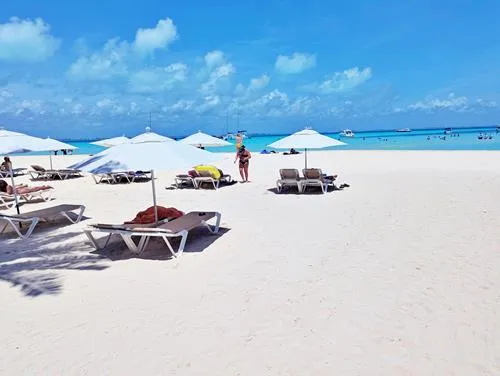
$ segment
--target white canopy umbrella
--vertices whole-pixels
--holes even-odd
[[[319,149],[336,146],[345,145],[345,143],[327,136],[325,136],[311,129],[307,128],[267,145],[270,147],[278,149],[285,149],[298,148],[305,149],[305,168],[307,168],[307,149]]]
[[[0,129],[0,154],[23,153],[28,152],[49,151],[53,150],[54,145],[53,140],[49,139],[50,140],[31,136],[17,132],[8,131],[4,129]],[[12,187],[15,187],[14,176],[12,170],[12,166],[10,166],[10,172]],[[16,207],[18,214],[19,212],[18,199],[16,191],[14,188],[14,198],[16,202]],[[64,144],[70,147],[74,148],[72,145]]]
[[[130,142],[130,139],[124,136],[118,136],[120,137],[115,137],[107,139],[105,139],[93,142],[91,144],[108,148]]]
[[[44,140],[43,144],[45,148],[44,151],[49,151],[51,152],[61,150],[73,150],[77,149],[77,147],[73,145],[69,144],[48,137]],[[52,158],[52,153],[49,154],[50,158],[50,169],[53,169]]]
[[[215,147],[228,146],[232,145],[232,144],[224,140],[207,134],[199,131],[183,139],[179,140],[179,142],[190,145],[200,147]]]
[[[151,171],[152,181],[153,202],[155,209],[155,220],[157,221],[157,212],[156,195],[154,179],[154,170],[163,170],[187,168],[200,164],[213,163],[220,159],[220,155],[199,149],[174,141],[167,141],[163,142],[158,142],[132,143],[119,145],[103,151],[79,163],[75,164],[70,167],[96,174],[129,171]]]
[[[174,141],[173,139],[165,136],[160,135],[154,132],[152,132],[150,127],[146,127],[145,132],[137,136],[133,137],[130,141],[132,143],[156,142],[172,141]]]

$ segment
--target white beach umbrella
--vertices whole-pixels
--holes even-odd
[[[154,170],[165,170],[185,168],[189,168],[195,165],[202,164],[213,163],[220,159],[220,155],[212,153],[184,144],[171,140],[173,141],[136,143],[131,143],[119,145],[103,151],[89,158],[69,167],[83,170],[94,174],[130,171],[151,171],[152,179],[153,202],[155,209],[155,218],[157,221],[157,211]]]
[[[61,150],[74,150],[78,148],[74,145],[68,144],[48,137],[44,139],[43,147],[44,146],[45,147],[44,151],[49,151],[51,152]],[[50,158],[50,169],[53,169],[52,158],[52,153],[49,154]]]
[[[22,133],[9,131],[0,128],[0,154],[6,154],[45,151],[49,151],[53,150],[54,144],[51,139],[46,139],[30,136]],[[14,197],[16,204],[17,212],[19,213],[18,199],[16,191],[14,189]],[[15,187],[14,177],[11,169],[10,173],[12,186]],[[63,144],[73,148],[71,145]]]
[[[173,139],[165,136],[163,136],[151,131],[150,127],[146,127],[145,132],[137,136],[133,137],[130,141],[132,143],[156,142],[172,141],[174,141]]]
[[[267,146],[278,149],[287,149],[296,148],[305,149],[305,168],[307,168],[307,149],[319,149],[336,146],[345,145],[345,143],[327,136],[321,134],[311,129],[307,128],[303,130],[283,138]]]
[[[107,139],[105,139],[93,142],[91,144],[108,148],[130,142],[130,139],[124,136],[118,136],[120,137],[115,137]]]
[[[179,140],[179,142],[190,145],[200,147],[217,147],[228,146],[232,145],[232,144],[224,140],[207,134],[199,131],[183,139]]]

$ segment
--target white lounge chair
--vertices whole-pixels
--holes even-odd
[[[192,186],[197,189],[195,178],[187,174],[178,174],[180,175],[176,175],[175,180],[174,178],[176,188],[180,188],[184,186]]]
[[[113,234],[119,234],[132,252],[139,253],[143,251],[147,246],[149,241],[152,237],[159,237],[163,239],[172,255],[177,258],[184,250],[189,231],[200,226],[206,226],[211,233],[218,233],[221,219],[221,214],[217,212],[190,212],[180,217],[168,222],[156,225],[119,225],[115,226],[111,225],[93,225],[84,230],[85,233],[96,250],[104,249],[98,245],[97,241],[91,233],[95,231],[108,233],[108,239]],[[168,238],[181,237],[181,241],[177,251],[174,250]],[[214,226],[211,226],[206,222],[216,217],[216,222]],[[133,240],[134,237],[140,238],[137,244]],[[107,240],[105,246],[107,245]]]
[[[298,192],[301,193],[302,191],[302,183],[303,179],[300,178],[299,171],[296,169],[280,169],[280,179],[276,183],[278,193],[281,193],[285,187],[297,187]]]
[[[19,201],[30,202],[38,200],[48,201],[52,199],[52,193],[54,190],[52,187],[47,189],[21,194],[19,192],[17,195]],[[0,206],[6,207],[7,209],[15,206],[15,198],[14,194],[10,194],[2,192],[0,192]]]
[[[38,165],[32,165],[30,170],[28,172],[33,180],[50,180],[57,179],[64,180],[73,177],[82,177],[81,170],[73,169],[68,169],[48,170]]]
[[[213,185],[214,189],[218,189],[221,182],[224,182],[231,183],[232,179],[231,175],[226,174],[222,174],[220,178],[219,179],[215,179],[210,172],[211,171],[197,171],[197,172],[199,176],[198,176],[194,178],[195,188],[200,188],[203,183],[208,183]]]
[[[25,213],[14,215],[10,215],[0,214],[0,222],[6,222],[4,226],[0,230],[0,234],[4,232],[9,224],[21,239],[25,239],[29,238],[38,223],[60,215],[64,216],[72,223],[76,223],[80,221],[83,215],[85,209],[85,205],[75,205],[63,204],[55,206]],[[76,219],[71,218],[68,213],[75,211],[79,210]],[[23,233],[19,225],[23,224],[27,224],[28,226],[27,230]]]
[[[304,180],[302,182],[302,191],[304,192],[308,186],[316,186],[321,188],[322,193],[326,193],[329,185],[333,186],[336,176],[333,177],[333,179],[327,179],[323,173],[321,169],[311,168],[307,169],[303,169]]]
[[[23,175],[26,168],[15,168],[11,170],[14,177],[21,175]],[[11,175],[10,170],[0,170],[0,178],[6,178],[11,177]]]

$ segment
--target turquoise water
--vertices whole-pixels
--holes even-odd
[[[487,128],[454,128],[452,135],[444,135],[444,129],[420,130],[415,130],[411,132],[379,131],[365,131],[355,132],[355,137],[350,138],[342,137],[337,133],[324,134],[347,143],[347,145],[324,149],[347,150],[500,150],[500,135],[494,126]],[[266,146],[285,136],[283,135],[272,136],[265,135],[261,136],[251,136],[244,140],[244,144],[250,151],[259,152],[264,149],[273,150]],[[105,149],[91,144],[87,141],[70,141],[64,141],[78,147],[73,154],[95,154]],[[207,148],[207,150],[215,152],[235,152],[235,146],[217,148]],[[486,139],[477,139],[481,135],[487,135]]]

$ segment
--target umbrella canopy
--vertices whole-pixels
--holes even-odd
[[[27,135],[17,132],[8,131],[4,129],[0,129],[0,154],[22,153],[36,151],[51,151],[54,145],[53,140],[40,138]],[[14,189],[14,196],[16,203],[17,212],[19,213],[18,199],[16,191]],[[14,179],[12,171],[10,171],[12,187],[15,187]],[[65,144],[63,144],[73,148],[75,147]]]
[[[118,136],[120,137],[115,137],[107,139],[105,139],[93,142],[91,144],[108,148],[130,142],[130,139],[124,136]]]
[[[174,141],[173,139],[165,136],[160,135],[154,132],[152,132],[150,127],[146,127],[145,132],[137,136],[133,137],[130,141],[132,143],[156,142],[172,141]]]
[[[68,144],[48,137],[44,139],[44,146],[46,147],[45,151],[53,151],[66,149],[64,150],[73,150],[78,148],[74,145]]]
[[[327,136],[325,136],[317,132],[312,129],[305,129],[283,138],[273,143],[268,145],[270,147],[280,149],[300,148],[305,149],[320,149],[334,146],[345,145],[345,143]]]
[[[336,146],[345,145],[345,143],[327,136],[325,136],[311,129],[305,128],[307,129],[302,130],[268,145],[270,147],[280,149],[285,149],[298,148],[305,149],[305,166],[307,169],[307,149],[319,149]]]
[[[222,139],[211,136],[200,131],[197,132],[183,139],[179,140],[179,142],[190,145],[194,146],[209,147],[215,147],[228,146],[232,145],[232,144]]]
[[[212,153],[184,144],[174,141],[159,142],[131,143],[119,145],[103,151],[89,158],[70,167],[96,174],[99,173],[105,173],[129,171],[151,171],[152,175],[152,180],[153,202],[155,209],[155,218],[157,221],[157,212],[156,197],[154,177],[154,170],[165,170],[185,168],[189,168],[195,165],[211,163],[215,162],[221,158],[220,155]]]

